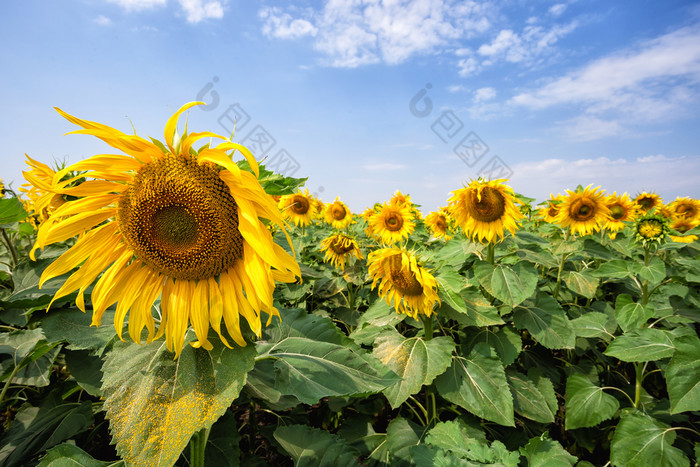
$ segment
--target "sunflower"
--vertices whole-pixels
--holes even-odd
[[[600,230],[601,226],[607,219],[610,214],[610,209],[606,206],[605,201],[604,191],[598,187],[591,189],[591,184],[585,188],[574,191],[567,190],[568,195],[564,197],[555,218],[557,223],[564,228],[569,227],[573,233],[577,233],[580,235],[587,235]]]
[[[670,228],[681,234],[682,235],[669,235],[672,241],[682,243],[692,243],[698,239],[698,235],[685,235],[685,233],[694,228],[700,225],[700,222],[688,219],[682,218],[677,218],[671,222]]]
[[[325,251],[324,262],[328,262],[330,261],[333,266],[344,271],[346,260],[353,255],[356,259],[362,259],[363,257],[356,240],[346,235],[338,233],[330,236],[322,241],[321,253]]]
[[[603,222],[603,227],[609,231],[611,235],[611,238],[615,238],[615,233],[622,229],[626,226],[625,222],[630,222],[635,220],[637,216],[637,209],[635,205],[626,193],[618,196],[615,191],[613,194],[606,197],[604,202],[610,211],[610,216]]]
[[[492,243],[503,239],[505,230],[509,230],[513,235],[520,221],[524,216],[515,206],[513,190],[506,184],[504,179],[489,181],[479,179],[471,181],[467,187],[453,191],[453,195],[448,201],[455,220],[463,229],[469,237]]]
[[[285,195],[280,198],[278,206],[285,218],[293,221],[298,226],[300,225],[305,226],[309,225],[315,217],[316,205],[308,192],[308,189],[304,189],[295,194]]]
[[[638,206],[640,210],[646,213],[647,212],[654,208],[658,208],[662,206],[663,202],[661,198],[658,194],[654,193],[648,193],[644,191],[636,197],[634,201]]]
[[[226,346],[230,346],[221,331],[222,317],[230,337],[239,345],[246,346],[239,322],[241,315],[259,337],[261,329],[261,311],[279,317],[271,299],[275,280],[290,282],[300,275],[299,265],[281,246],[276,245],[261,218],[284,229],[285,225],[278,209],[257,180],[258,166],[249,150],[221,136],[207,132],[176,135],[178,117],[200,101],[183,105],[165,124],[165,145],[133,135],[128,135],[105,125],[77,118],[57,109],[62,116],[84,129],[73,132],[94,135],[125,154],[100,154],[69,166],[55,174],[50,189],[71,199],[55,210],[39,229],[34,250],[79,235],[78,242],[43,271],[39,284],[79,267],[56,293],[53,300],[78,290],[77,306],[84,311],[84,291],[92,285],[93,325],[99,325],[105,309],[116,303],[115,328],[120,337],[127,312],[129,335],[140,344],[143,327],[148,329],[148,343],[164,335],[167,348],[179,357],[190,322],[198,339],[192,346],[212,349],[207,333],[212,326]],[[254,174],[241,170],[227,152],[238,150],[246,157]],[[213,148],[206,145],[196,152],[191,145],[204,137],[224,140]],[[81,182],[71,187],[72,179],[60,181],[69,171],[86,171]],[[157,331],[151,305],[160,296],[161,317]]]
[[[550,193],[550,199],[545,202],[547,204],[540,208],[539,208],[537,212],[539,217],[548,223],[555,223],[560,204],[563,200],[564,196],[560,194],[554,195]]]
[[[430,317],[436,304],[440,303],[437,291],[437,283],[434,277],[424,268],[418,265],[416,257],[411,253],[402,249],[392,248],[386,248],[372,251],[368,257],[369,274],[373,277],[372,290],[379,283],[378,291],[380,296],[384,298],[389,305],[394,301],[394,307],[397,312],[406,314],[416,319],[419,314]]]
[[[397,190],[392,196],[390,199],[389,203],[392,204],[399,205],[403,205],[407,204],[410,206],[413,204],[410,195],[406,194],[406,195],[402,194],[400,190]]]
[[[27,198],[26,208],[36,220],[38,225],[48,219],[51,213],[65,202],[64,195],[54,191],[53,181],[56,171],[47,165],[33,159],[25,155],[30,169],[23,172],[24,177],[29,183],[21,185],[19,189]]]
[[[651,246],[655,243],[660,244],[664,241],[669,232],[668,220],[660,215],[654,214],[647,214],[637,219],[635,230],[635,239],[645,247]]]
[[[388,204],[384,203],[376,213],[369,218],[369,227],[374,237],[386,244],[392,244],[407,238],[415,229],[414,217],[412,213],[409,205]]]
[[[674,219],[684,219],[693,222],[700,220],[700,201],[687,197],[678,197],[668,205]]]
[[[451,220],[449,212],[445,207],[438,208],[438,210],[427,215],[425,219],[425,223],[428,227],[433,237],[438,238],[444,238],[446,241],[453,237],[447,233],[450,229]]]
[[[327,223],[331,225],[335,229],[343,229],[353,222],[353,215],[345,204],[337,196],[333,203],[330,203],[325,206],[324,216]]]

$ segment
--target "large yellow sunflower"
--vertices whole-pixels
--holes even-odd
[[[239,322],[241,315],[258,336],[261,330],[261,312],[279,316],[273,305],[272,296],[275,280],[289,282],[300,275],[299,265],[283,248],[275,244],[261,217],[284,229],[284,222],[277,207],[258,182],[258,166],[249,150],[219,135],[207,132],[178,135],[176,129],[179,116],[190,107],[204,103],[194,102],[182,106],[165,124],[165,146],[134,135],[128,135],[105,125],[77,118],[57,109],[62,116],[83,129],[72,132],[93,135],[125,154],[100,154],[69,166],[55,174],[50,190],[72,198],[55,210],[39,230],[34,250],[79,235],[78,242],[43,271],[40,284],[80,266],[55,294],[54,299],[78,291],[77,305],[85,311],[83,292],[92,284],[93,325],[98,325],[106,308],[116,303],[115,327],[119,337],[128,312],[128,332],[134,341],[140,342],[143,328],[147,328],[149,342],[164,335],[168,349],[178,356],[182,350],[188,326],[192,325],[197,338],[193,345],[211,349],[208,334],[210,325],[229,346],[221,331],[222,318],[231,338],[241,346],[246,345]],[[256,175],[240,169],[228,153],[237,150],[245,156]],[[206,145],[196,152],[191,146],[203,137],[224,140],[213,148]],[[151,306],[160,295],[160,321],[156,330]],[[69,171],[84,171],[80,184],[74,180],[60,181]]]
[[[395,311],[412,316],[415,320],[419,314],[430,317],[434,311],[435,303],[439,304],[440,300],[437,291],[437,283],[434,277],[424,268],[418,265],[416,257],[411,253],[402,249],[392,248],[386,248],[372,251],[368,256],[369,273],[373,279],[372,289],[379,283],[378,294],[384,298],[389,306],[393,300]]]
[[[295,194],[285,195],[280,198],[278,206],[285,218],[293,221],[297,225],[308,226],[316,216],[316,204],[308,193],[308,189],[304,189]]]
[[[606,206],[604,192],[600,187],[593,188],[593,190],[590,185],[585,188],[577,191],[567,190],[568,195],[564,197],[557,214],[556,221],[564,228],[570,227],[571,232],[581,235],[587,235],[600,230],[601,226],[608,218],[610,214],[610,209]]]
[[[353,215],[346,205],[337,196],[333,203],[326,204],[324,213],[325,221],[335,229],[343,229],[353,222]]]
[[[610,211],[609,217],[603,222],[603,227],[611,233],[611,237],[615,238],[614,234],[625,227],[627,222],[631,222],[635,220],[637,216],[637,208],[627,193],[618,196],[614,191],[613,194],[605,197],[605,204]]]
[[[449,212],[445,207],[441,207],[436,211],[432,212],[427,215],[425,219],[425,222],[434,238],[444,238],[446,241],[453,237],[448,232],[450,229],[451,220]]]
[[[415,228],[414,218],[409,204],[390,204],[384,203],[378,211],[369,218],[369,227],[373,235],[385,244],[392,244],[405,239],[413,232]]]
[[[330,262],[335,267],[344,271],[346,260],[353,256],[357,259],[362,259],[363,257],[356,240],[344,234],[334,234],[323,240],[320,252],[325,252],[324,262]]]
[[[683,219],[691,222],[700,221],[700,201],[689,197],[677,197],[674,201],[669,204],[669,208],[674,219]]]
[[[525,216],[516,208],[513,190],[506,184],[504,179],[488,181],[477,179],[470,182],[468,186],[452,192],[453,196],[448,201],[455,220],[469,237],[476,238],[483,242],[494,243],[503,239],[505,230],[509,230],[513,235],[518,225],[519,221]]]
[[[655,193],[648,193],[644,191],[635,197],[634,202],[638,205],[639,209],[645,213],[649,211],[653,208],[659,208],[663,205],[663,201],[659,195]]]
[[[671,221],[670,228],[681,234],[682,235],[669,235],[672,241],[682,243],[691,243],[699,239],[697,235],[686,235],[686,232],[696,227],[700,224],[700,221],[689,219],[681,218],[677,218]]]

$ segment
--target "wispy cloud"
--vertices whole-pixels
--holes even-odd
[[[139,11],[151,9],[159,7],[165,7],[167,0],[106,0],[111,3],[116,4],[123,8],[127,11]]]
[[[185,16],[187,22],[194,23],[198,23],[206,19],[221,19],[224,15],[224,4],[226,0],[177,0]],[[136,12],[165,7],[167,4],[167,0],[106,0],[109,2],[118,5],[128,12]]]
[[[93,19],[93,23],[94,22],[99,25],[103,26],[107,26],[111,25],[111,19],[103,15],[99,15]]]
[[[359,2],[352,0],[325,1],[323,8],[310,14],[307,10],[295,19],[291,10],[284,12],[276,8],[262,8],[260,17],[264,20],[263,31],[268,36],[289,39],[307,36],[315,36],[315,48],[326,57],[325,64],[336,67],[351,67],[380,62],[391,64],[401,63],[413,56],[435,52],[442,47],[459,45],[459,40],[485,32],[491,25],[490,19],[492,8],[488,3],[469,1],[407,0],[388,2]]]
[[[583,115],[569,122],[562,122],[563,126],[571,130],[574,139],[593,139],[596,133],[601,137],[619,133],[625,125],[654,122],[686,114],[698,101],[697,85],[700,81],[700,25],[680,29],[612,55],[597,59],[577,70],[555,79],[538,88],[518,94],[510,100],[510,104],[536,110],[565,105],[583,107]],[[586,132],[591,138],[585,137]]]

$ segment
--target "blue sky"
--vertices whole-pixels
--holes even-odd
[[[507,177],[515,191],[540,200],[580,185],[600,185],[609,192],[657,191],[668,202],[679,196],[700,196],[700,3],[676,1],[524,1],[341,0],[296,2],[244,2],[240,0],[28,0],[4,3],[0,17],[2,106],[1,118],[3,180],[19,185],[25,154],[48,163],[55,159],[73,162],[110,149],[90,136],[63,134],[74,129],[52,107],[129,132],[132,124],[140,135],[162,139],[164,122],[181,104],[200,98],[210,105],[189,111],[189,129],[227,132],[234,117],[238,120],[235,140],[248,144],[259,159],[289,175],[308,178],[307,187],[327,202],[339,195],[356,213],[401,189],[427,212],[445,204],[450,192],[478,176]]]

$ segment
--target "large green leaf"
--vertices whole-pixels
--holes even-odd
[[[373,354],[390,369],[402,379],[382,391],[385,395],[393,408],[397,408],[412,395],[418,393],[423,385],[428,385],[451,364],[451,355],[455,348],[454,341],[449,337],[442,336],[427,340],[422,337],[406,338],[394,330],[379,336],[376,341]]]
[[[622,335],[615,338],[613,342],[609,344],[604,354],[626,362],[642,362],[658,360],[672,356],[675,350],[675,346],[673,342],[673,335],[667,331],[655,328],[643,328],[626,332]]]
[[[40,387],[47,387],[50,383],[50,375],[53,364],[60,350],[60,346],[45,342],[41,328],[31,330],[19,330],[4,334],[0,334],[0,354],[6,354],[11,356],[0,360],[0,380],[4,380],[11,372],[15,371],[12,383]]]
[[[473,346],[476,342],[483,342],[495,349],[503,364],[506,367],[514,362],[522,350],[522,339],[519,333],[509,326],[504,326],[496,329],[490,328],[481,328],[476,332],[472,334],[470,332],[468,343]]]
[[[424,434],[423,428],[403,418],[399,417],[392,420],[387,428],[387,447],[391,456],[392,461],[390,465],[413,465],[410,453],[411,447],[419,444]]]
[[[522,416],[540,423],[553,423],[555,418],[555,414],[551,409],[545,396],[534,382],[527,376],[512,369],[508,369],[505,374],[513,396],[514,411]]]
[[[576,337],[573,327],[566,314],[557,301],[550,295],[540,291],[534,304],[527,304],[517,307],[513,316],[513,322],[518,329],[526,329],[542,345],[551,349],[574,348]]]
[[[288,337],[267,347],[259,358],[275,358],[276,388],[283,394],[293,395],[303,402],[309,404],[314,404],[324,396],[345,396],[375,393],[396,382],[397,376],[370,355],[360,354],[345,346],[326,342],[321,342],[301,337]]]
[[[535,291],[538,279],[538,275],[533,265],[525,262],[520,262],[514,265],[512,268],[506,265],[493,265],[484,261],[476,261],[473,267],[474,274],[486,291],[507,305],[513,307],[521,303],[532,295]]]
[[[642,265],[639,266],[638,273],[641,278],[648,281],[649,285],[655,285],[663,281],[666,277],[666,271],[664,262],[657,256],[653,257],[648,266]]]
[[[653,316],[653,310],[650,308],[639,303],[634,302],[631,296],[627,294],[619,294],[615,303],[615,315],[616,319],[619,324],[621,329],[625,332],[629,330],[640,328],[645,323]]]
[[[273,343],[278,342],[288,337],[301,337],[319,341],[328,342],[341,345],[350,345],[351,341],[333,322],[331,319],[312,314],[308,314],[305,310],[297,309],[284,309],[281,320],[273,320],[273,324],[265,328],[264,332],[264,336],[267,341]]]
[[[617,399],[611,395],[604,392],[602,388],[590,381],[587,376],[580,374],[572,374],[567,378],[566,387],[565,404],[566,412],[565,425],[566,429],[572,429],[595,426],[605,420],[609,419],[616,413],[619,408],[619,403]]]
[[[531,439],[525,446],[520,448],[520,452],[526,457],[529,467],[572,466],[576,463],[577,458],[568,453],[559,442],[550,439],[547,432],[542,435]]]
[[[57,393],[52,393],[38,408],[27,404],[23,405],[17,413],[13,423],[5,434],[0,445],[0,465],[7,466],[26,465],[24,461],[86,430],[93,423],[92,404],[89,400],[82,403],[66,402],[57,397]]]
[[[497,310],[483,295],[480,290],[473,288],[464,290],[460,295],[464,300],[466,307],[466,311],[459,310],[466,318],[466,322],[458,321],[465,325],[483,327],[503,324],[504,322]]]
[[[104,373],[102,393],[105,398],[104,404],[118,451],[125,461],[139,465],[171,465],[176,461],[194,433],[213,424],[226,410],[238,395],[246,380],[246,375],[253,367],[256,352],[254,346],[227,348],[216,338],[211,338],[213,350],[196,349],[186,345],[177,361],[161,341],[145,345],[119,341],[107,355],[103,369]]]
[[[347,444],[342,438],[326,431],[304,425],[279,426],[274,433],[274,437],[287,454],[293,458],[297,467],[309,466],[314,467],[329,466],[327,467],[360,465],[358,461],[359,453],[356,449]]]
[[[614,325],[611,325],[611,318],[604,313],[594,311],[590,311],[570,321],[575,333],[577,337],[592,338],[597,338],[599,337],[607,340],[613,337],[616,329],[616,324],[613,320]]]
[[[76,381],[80,387],[90,394],[97,397],[101,396],[101,390],[103,374],[102,369],[103,362],[101,358],[90,354],[87,350],[72,351],[64,349],[66,365],[71,375]]]
[[[121,467],[125,465],[123,461],[114,462],[97,460],[89,454],[74,444],[63,443],[47,451],[46,455],[43,457],[37,467]]]
[[[672,427],[641,412],[632,411],[622,416],[620,421],[616,428],[612,439],[610,460],[613,466],[624,467],[638,467],[661,466],[686,467],[690,465],[690,461],[681,450],[673,446],[676,434]]]
[[[117,335],[114,325],[114,317],[115,311],[113,308],[105,311],[100,326],[91,326],[92,318],[90,313],[85,313],[77,309],[67,309],[57,310],[41,317],[41,324],[48,342],[60,342],[64,341],[68,343],[67,348],[73,350],[89,350],[98,355],[102,354],[109,343],[117,339]]]
[[[628,268],[628,262],[620,259],[613,260],[602,263],[596,270],[591,273],[594,277],[598,277],[602,279],[622,279],[629,276],[630,272]]]
[[[487,444],[483,432],[473,433],[474,429],[459,419],[446,422],[439,422],[429,431],[425,439],[425,442],[449,451],[451,451],[463,456],[469,456],[473,445],[476,444]]]
[[[594,298],[598,287],[599,281],[597,277],[593,276],[590,270],[585,270],[581,271],[570,271],[564,275],[564,282],[570,290],[587,298]]]
[[[700,339],[696,336],[685,336],[674,340],[676,349],[665,371],[668,392],[670,400],[670,410],[672,414],[688,411],[700,411]]]
[[[483,343],[477,343],[467,357],[455,356],[449,369],[436,379],[435,383],[440,395],[449,401],[458,405],[478,416],[503,425],[514,426],[513,399],[507,382],[503,365],[496,353],[491,347]]]
[[[368,416],[352,416],[344,420],[344,421],[337,434],[341,436],[348,444],[356,449],[365,457],[385,465],[389,463],[389,453],[386,441],[387,433],[376,433]]]
[[[28,214],[24,209],[19,199],[15,197],[0,199],[0,227],[4,227],[8,224],[11,224],[17,222],[26,218]]]

